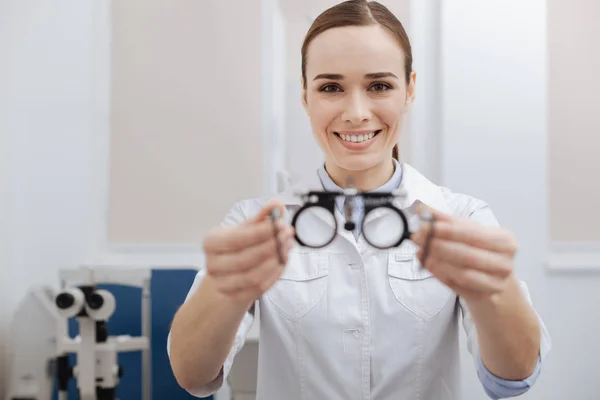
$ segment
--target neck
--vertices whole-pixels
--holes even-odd
[[[364,170],[356,171],[348,170],[341,168],[335,164],[326,162],[325,167],[332,180],[341,188],[345,188],[348,177],[353,177],[354,186],[360,191],[370,191],[382,186],[390,180],[395,171],[395,166],[393,160],[389,159],[377,164],[370,168]]]

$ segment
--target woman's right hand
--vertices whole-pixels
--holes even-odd
[[[276,207],[279,211],[279,215],[283,215],[284,206],[280,203],[275,201],[268,204],[253,218],[233,227],[219,227],[211,230],[204,239],[204,249],[206,257],[207,278],[217,291],[235,301],[239,301],[250,304],[270,288],[279,278],[288,259],[288,253],[293,245],[294,237],[293,228],[280,219],[276,221],[280,249],[274,233],[273,222],[269,217],[271,210]],[[282,260],[280,260],[279,250],[281,254]]]

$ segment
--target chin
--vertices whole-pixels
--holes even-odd
[[[349,171],[362,171],[370,169],[377,165],[383,161],[383,157],[379,155],[371,154],[358,154],[350,156],[346,155],[340,155],[334,158],[334,163],[340,168]]]

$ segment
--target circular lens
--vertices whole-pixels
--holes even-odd
[[[368,212],[365,216],[363,226],[363,235],[368,243],[375,247],[385,249],[398,245],[399,241],[403,238],[406,230],[405,222],[400,213],[395,209],[388,207],[377,207]]]
[[[336,233],[336,221],[333,213],[321,206],[311,206],[302,210],[297,214],[295,224],[295,229],[297,237],[307,246],[312,247],[322,247],[330,243],[333,239]],[[325,220],[325,226],[322,225]]]

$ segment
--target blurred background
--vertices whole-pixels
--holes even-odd
[[[61,270],[80,267],[145,268],[165,282],[152,297],[152,377],[154,398],[191,398],[175,385],[166,357],[165,342],[171,316],[186,295],[194,270],[202,261],[200,246],[205,231],[217,224],[236,200],[272,194],[287,183],[312,174],[322,160],[300,101],[300,45],[313,18],[338,0],[117,0],[0,0],[0,373],[0,395],[6,396],[16,353],[14,323],[26,317],[16,312],[30,291],[39,284],[58,291]],[[435,182],[488,201],[503,226],[515,232],[520,244],[517,272],[527,283],[535,305],[550,331],[553,346],[537,385],[522,398],[546,400],[599,398],[600,385],[594,365],[600,353],[600,310],[600,189],[598,180],[600,139],[600,53],[598,49],[600,3],[594,0],[382,0],[402,21],[411,37],[417,74],[417,99],[401,139],[401,157]],[[257,338],[250,340],[236,364],[230,384],[240,399],[252,399]],[[141,399],[139,357],[127,361],[120,396],[128,400]],[[463,367],[465,399],[486,399],[465,349]],[[125,314],[120,307],[139,295],[135,292],[118,297],[113,331],[128,333],[120,324],[139,317],[137,307]],[[223,388],[217,399],[229,398],[232,388]],[[40,319],[38,330],[48,329]]]

